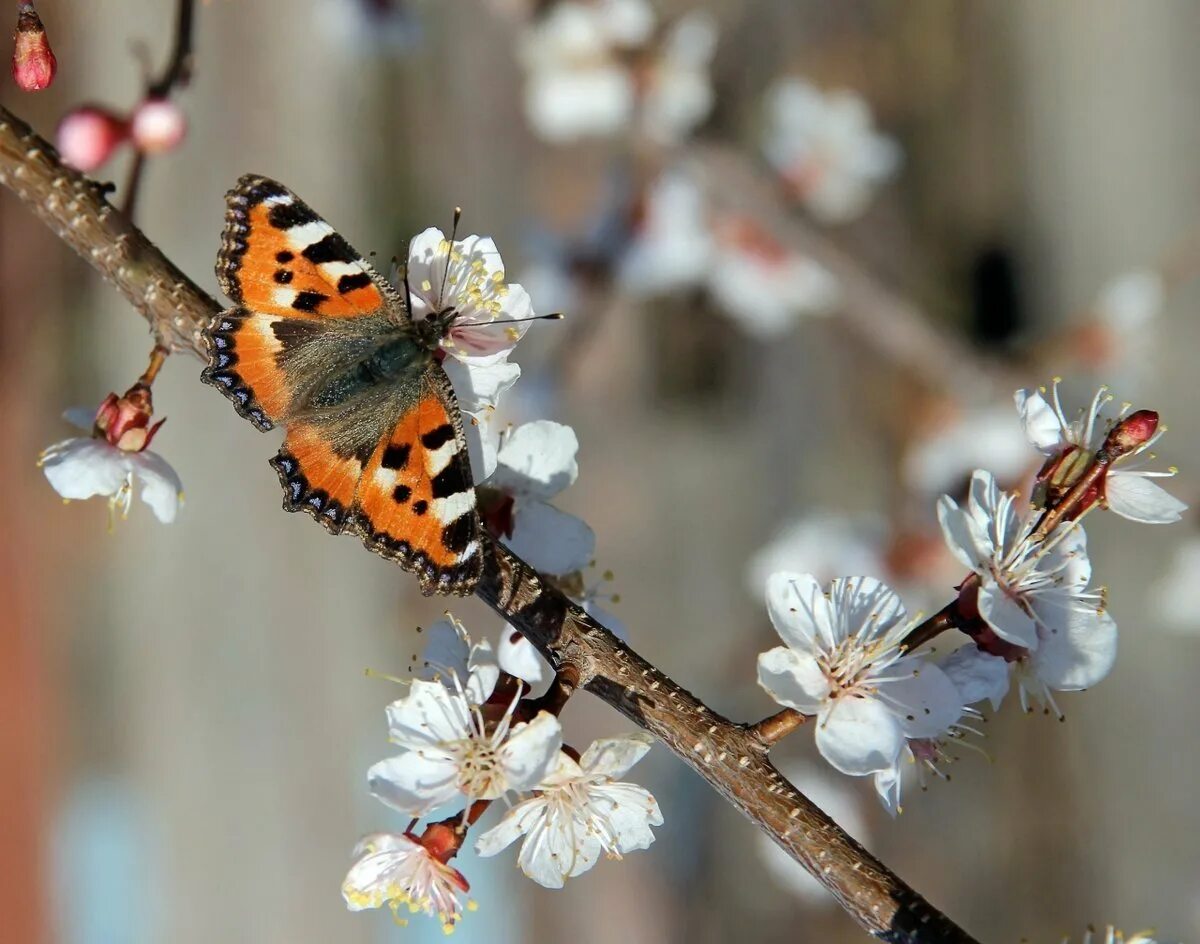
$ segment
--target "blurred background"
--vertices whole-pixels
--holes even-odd
[[[514,0],[217,0],[197,6],[193,81],[171,95],[188,120],[186,139],[146,164],[135,220],[169,257],[212,293],[225,190],[251,170],[286,182],[363,252],[401,253],[409,236],[464,207],[463,230],[492,235],[538,311],[565,310],[566,321],[535,325],[513,355],[525,373],[500,406],[504,420],[557,419],[578,431],[580,478],[555,503],[592,524],[606,600],[639,652],[731,718],[757,720],[774,707],[755,684],[755,654],[777,644],[760,598],[763,576],[776,564],[829,576],[866,570],[902,588],[912,610],[940,608],[961,576],[942,550],[933,504],[982,465],[1012,486],[1037,468],[1011,407],[1012,390],[1063,375],[1065,400],[1082,407],[1101,382],[1170,425],[1159,462],[1183,469],[1167,487],[1193,506],[1200,495],[1196,373],[1200,110],[1200,7],[1187,1],[1031,0],[571,4]],[[359,835],[408,825],[366,793],[365,768],[390,753],[382,710],[398,688],[363,671],[404,674],[446,601],[426,600],[397,568],[279,508],[274,434],[260,435],[199,381],[199,361],[172,356],[155,386],[156,413],[169,418],[154,445],[183,476],[187,501],[173,525],[161,526],[141,502],[107,534],[103,500],[63,505],[33,463],[40,449],[73,433],[59,413],[126,389],[144,368],[151,338],[132,308],[7,193],[0,200],[0,398],[7,424],[0,636],[0,940],[7,942],[374,942],[441,938],[437,922],[346,911],[338,889]],[[1164,941],[1200,938],[1200,807],[1195,803],[1200,611],[1196,517],[1162,528],[1097,514],[1088,526],[1096,571],[1123,634],[1115,671],[1093,691],[1059,698],[1067,719],[1023,714],[1014,696],[982,725],[985,756],[963,750],[949,782],[905,783],[903,814],[892,820],[870,787],[826,766],[803,728],[776,751],[799,785],[913,886],[982,940],[1053,942],[1092,923],[1156,929]],[[523,878],[509,857],[460,860],[480,907],[455,931],[457,941],[861,941],[862,933],[679,761],[658,748],[633,773],[658,796],[666,821],[654,845],[548,892]],[[60,66],[52,88],[30,96],[7,82],[2,101],[48,137],[69,111],[87,101],[128,112],[168,57],[176,9],[164,0],[44,0],[41,11]],[[574,744],[630,729],[614,711],[581,694],[563,716]],[[476,600],[453,605],[474,635],[496,638],[500,625]],[[123,145],[93,175],[124,187],[132,152]]]

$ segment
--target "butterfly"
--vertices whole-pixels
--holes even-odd
[[[341,235],[284,186],[262,176],[246,175],[229,194],[216,275],[233,306],[214,317],[205,332],[210,360],[201,377],[231,400],[238,413],[264,432],[279,423],[287,429],[283,444],[272,462],[284,491],[283,508],[308,513],[331,533],[354,533],[371,550],[416,574],[423,593],[469,595],[482,571],[482,530],[461,415],[450,380],[435,355],[456,314],[452,307],[414,321],[409,303],[358,254]]]

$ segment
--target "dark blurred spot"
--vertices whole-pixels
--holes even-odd
[[[1017,266],[1012,254],[1002,245],[984,247],[975,257],[970,271],[971,311],[970,331],[974,340],[986,346],[1003,346],[1010,342],[1023,326],[1023,315],[1020,304]]]

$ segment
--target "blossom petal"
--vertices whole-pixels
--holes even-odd
[[[455,323],[442,347],[453,356],[482,367],[495,362],[509,352],[526,332],[534,315],[531,298],[524,287],[515,282],[503,286],[502,307],[488,320],[482,320],[483,312],[466,312],[461,316],[462,324]]]
[[[391,740],[399,746],[415,749],[443,743],[452,743],[469,736],[470,720],[465,700],[451,692],[442,684],[417,679],[411,682],[408,695],[389,704],[386,710]]]
[[[614,779],[623,775],[649,751],[653,743],[653,738],[641,732],[623,736],[595,740],[581,757],[579,764],[583,771],[594,776],[601,776]]]
[[[595,535],[591,528],[582,520],[547,503],[535,500],[523,500],[516,505],[512,535],[503,542],[537,570],[554,575],[564,575],[584,568],[593,559],[595,550]]]
[[[355,911],[381,907],[388,900],[387,889],[394,884],[393,873],[399,868],[403,868],[414,854],[423,854],[422,849],[417,842],[407,837],[380,833],[365,837],[355,848],[355,861],[345,878],[342,887],[343,896],[349,909]]]
[[[516,629],[507,623],[502,630],[497,655],[500,668],[505,672],[525,682],[531,687],[527,697],[538,698],[548,690],[554,675],[552,667],[530,642]]]
[[[413,309],[410,314],[414,320],[419,320],[441,309],[441,286],[445,276],[450,244],[441,230],[435,227],[429,227],[412,238],[408,246],[406,276],[411,293]]]
[[[65,499],[86,499],[98,495],[113,496],[123,487],[130,472],[127,455],[103,440],[88,438],[73,438],[54,444],[44,451],[40,460],[43,471],[52,487]]]
[[[545,817],[545,801],[539,796],[517,804],[507,811],[498,824],[478,835],[474,849],[482,857],[494,856],[506,848],[537,824],[537,820]]]
[[[1047,543],[1052,543],[1053,547],[1046,557],[1047,561],[1046,570],[1055,572],[1057,584],[1072,595],[1084,591],[1091,579],[1092,569],[1087,552],[1087,540],[1085,531],[1080,524],[1068,522],[1060,525],[1047,539]]]
[[[1114,664],[1117,650],[1117,627],[1115,621],[1104,611],[1072,609],[1061,627],[1056,627],[1043,635],[1038,651],[1031,656],[1033,667],[1039,679],[1051,688],[1060,691],[1076,691],[1091,687],[1107,676]]]
[[[1036,649],[1038,645],[1038,636],[1034,619],[998,585],[989,580],[980,587],[978,594],[978,607],[980,615],[997,635],[1006,641],[1028,649]]]
[[[533,789],[543,778],[561,750],[562,738],[561,727],[557,717],[542,710],[531,722],[516,726],[499,751],[499,762],[504,771],[508,790],[521,791]]]
[[[1180,520],[1184,511],[1188,508],[1187,504],[1175,498],[1147,477],[1133,472],[1123,472],[1118,469],[1108,473],[1105,488],[1105,503],[1111,511],[1130,520],[1146,523],[1172,523]]]
[[[782,645],[759,655],[758,662],[758,682],[778,704],[793,708],[805,714],[814,714],[818,712],[829,693],[829,682],[818,661],[812,656]]]
[[[911,659],[903,659],[891,668],[895,671],[911,665],[909,674],[899,679],[878,682],[878,697],[896,713],[905,736],[909,738],[933,738],[942,734],[961,717],[964,702],[958,689],[938,665]]]
[[[483,705],[491,696],[499,680],[500,668],[497,657],[488,641],[482,640],[471,648],[468,664],[469,672],[464,688],[468,699],[473,705]]]
[[[906,612],[902,599],[883,582],[871,577],[844,577],[834,579],[830,586],[829,597],[831,609],[840,615],[841,625],[864,640],[877,638],[906,619]]]
[[[530,835],[523,844],[518,857],[518,864],[526,876],[544,887],[551,888],[562,888],[566,878],[587,871],[598,861],[602,848],[599,839],[593,834],[576,829],[547,817],[548,822],[538,831],[530,830]]]
[[[368,786],[371,794],[390,807],[410,816],[423,816],[449,803],[459,794],[458,766],[451,756],[428,749],[421,749],[385,759],[371,766],[368,771]]]
[[[836,700],[828,711],[821,714],[818,722],[815,739],[819,751],[832,766],[844,773],[854,776],[866,775],[890,767],[905,742],[898,718],[882,701],[874,698],[847,697]]]
[[[813,575],[782,571],[769,575],[766,586],[766,600],[769,617],[778,634],[787,645],[799,652],[809,652],[824,645],[835,644],[833,621],[828,601],[821,586]]]
[[[1052,455],[1065,444],[1063,427],[1056,412],[1037,390],[1018,389],[1013,395],[1019,418],[1028,441],[1043,455]]]
[[[97,412],[96,407],[77,406],[66,409],[62,415],[69,423],[86,432],[91,433],[93,429]]]
[[[507,435],[499,451],[497,468],[488,484],[516,498],[531,498],[547,502],[577,480],[578,473],[577,454],[579,444],[575,432],[570,426],[546,420],[541,420],[519,425]]]
[[[647,848],[653,843],[655,837],[650,828],[653,825],[662,825],[663,819],[657,802],[651,793],[638,785],[630,783],[616,783],[592,788],[593,803],[607,808],[606,817],[613,834],[618,852],[622,854]],[[572,870],[572,876],[580,873],[583,869]]]
[[[448,674],[456,674],[460,680],[469,676],[468,660],[470,652],[468,641],[460,631],[456,624],[449,619],[443,618],[431,625],[424,633],[425,643],[421,656],[422,663],[418,671],[418,677],[427,681],[440,682],[448,682]]]
[[[972,570],[977,570],[986,566],[988,555],[982,554],[976,542],[974,531],[970,524],[970,517],[950,496],[942,495],[937,504],[937,515],[947,547],[955,558],[966,567]]]
[[[885,810],[894,818],[901,810],[900,802],[901,786],[901,771],[900,766],[903,761],[904,750],[895,764],[883,770],[876,771],[873,776],[873,785]]]
[[[442,365],[451,380],[460,409],[465,413],[475,416],[494,410],[500,395],[511,387],[521,375],[520,366],[504,359],[483,365],[468,362],[455,358],[446,358]],[[480,482],[484,476],[479,476]]]
[[[147,450],[132,455],[130,460],[134,471],[142,485],[141,499],[149,505],[160,522],[169,524],[175,519],[183,491],[182,482],[173,468],[166,460],[156,453]]]
[[[1008,664],[1004,658],[984,652],[972,643],[967,643],[940,661],[939,666],[958,690],[964,706],[989,700],[994,711],[998,709],[1009,688],[1010,676]]]

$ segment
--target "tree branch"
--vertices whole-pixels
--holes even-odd
[[[767,757],[769,744],[754,727],[733,723],[717,714],[630,649],[503,546],[489,540],[485,548],[485,568],[476,594],[535,645],[555,667],[658,738],[822,882],[860,925],[880,940],[908,944],[973,944],[973,939],[906,885],[781,776]],[[105,200],[103,188],[60,164],[51,146],[4,109],[0,108],[0,182],[9,187],[57,234],[115,285],[149,321],[160,342],[174,350],[205,356],[201,330],[221,307],[177,268]]]

